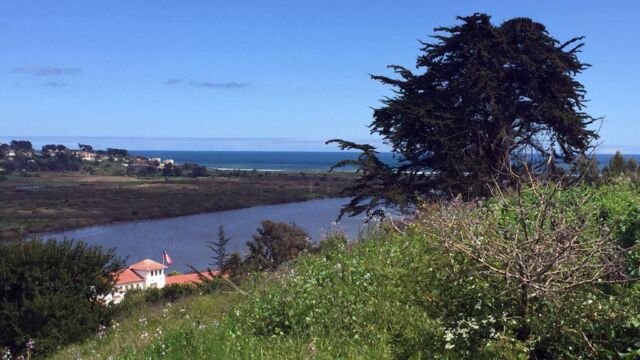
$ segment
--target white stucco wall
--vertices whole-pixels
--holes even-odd
[[[145,279],[145,288],[149,288],[154,286],[161,288],[165,286],[166,280],[164,270],[144,271],[134,270]]]

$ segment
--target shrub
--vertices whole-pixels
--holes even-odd
[[[348,244],[348,240],[346,236],[343,232],[338,231],[334,231],[329,233],[320,240],[313,250],[315,252],[324,252],[329,253],[333,251],[346,249]]]
[[[18,241],[0,246],[0,347],[8,347],[14,353],[25,350],[26,344],[35,344],[36,355],[44,355],[62,345],[83,339],[95,333],[97,328],[108,323],[111,315],[110,308],[101,303],[100,298],[112,291],[114,280],[112,274],[124,264],[115,256],[114,250],[105,251],[98,247],[91,247],[82,242],[49,240],[45,242],[34,241]]]
[[[301,228],[294,224],[290,225],[282,222],[262,221],[261,226],[257,231],[259,233],[253,236],[253,240],[247,243],[249,250],[249,254],[247,257],[247,265],[254,270],[265,271],[274,270],[279,266],[284,263],[311,249],[310,239],[307,233]]]

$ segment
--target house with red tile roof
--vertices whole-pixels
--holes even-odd
[[[197,273],[191,273],[182,275],[166,276],[165,273],[166,265],[154,261],[150,259],[145,259],[129,266],[129,267],[120,271],[114,276],[116,280],[113,293],[106,296],[103,300],[107,303],[118,303],[122,301],[125,295],[128,290],[144,290],[152,288],[162,288],[166,285],[179,284],[197,284],[202,280]],[[211,275],[207,272],[203,272],[204,277],[211,278]],[[213,276],[219,272],[212,272]]]

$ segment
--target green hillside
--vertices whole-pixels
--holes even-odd
[[[492,275],[485,266],[462,253],[452,252],[442,239],[443,235],[456,237],[444,223],[455,225],[458,229],[483,227],[475,219],[489,220],[488,214],[500,214],[496,228],[513,225],[508,206],[496,200],[473,206],[456,204],[432,206],[407,225],[374,227],[357,242],[347,246],[337,237],[330,238],[320,253],[300,257],[275,273],[268,273],[244,282],[241,290],[232,290],[188,298],[170,304],[152,305],[133,300],[104,337],[64,349],[53,358],[112,359],[351,359],[407,359],[430,358],[519,359],[535,356],[561,358],[634,358],[640,349],[640,287],[636,282],[621,284],[598,282],[576,286],[562,292],[532,296],[529,318],[521,318],[516,288],[504,278]],[[640,197],[636,186],[626,182],[596,188],[584,186],[562,193],[552,213],[570,220],[577,200],[589,198],[579,209],[584,214],[597,209],[598,223],[593,219],[583,230],[586,239],[592,239],[605,228],[610,241],[636,240],[640,226]],[[631,247],[625,262],[628,272],[637,276],[638,250]],[[526,193],[517,198],[533,206],[539,206],[534,197]],[[524,325],[530,332],[525,338],[520,335]]]

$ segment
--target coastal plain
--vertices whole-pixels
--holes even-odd
[[[354,177],[349,173],[230,171],[215,170],[207,177],[194,178],[186,177],[163,178],[157,176],[145,178],[115,175],[92,175],[80,172],[44,172],[31,174],[27,177],[19,175],[9,175],[0,185],[0,241],[12,240],[33,234],[74,229],[87,226],[100,225],[124,221],[163,218],[243,208],[261,205],[278,204],[339,196],[343,189],[352,184]]]

